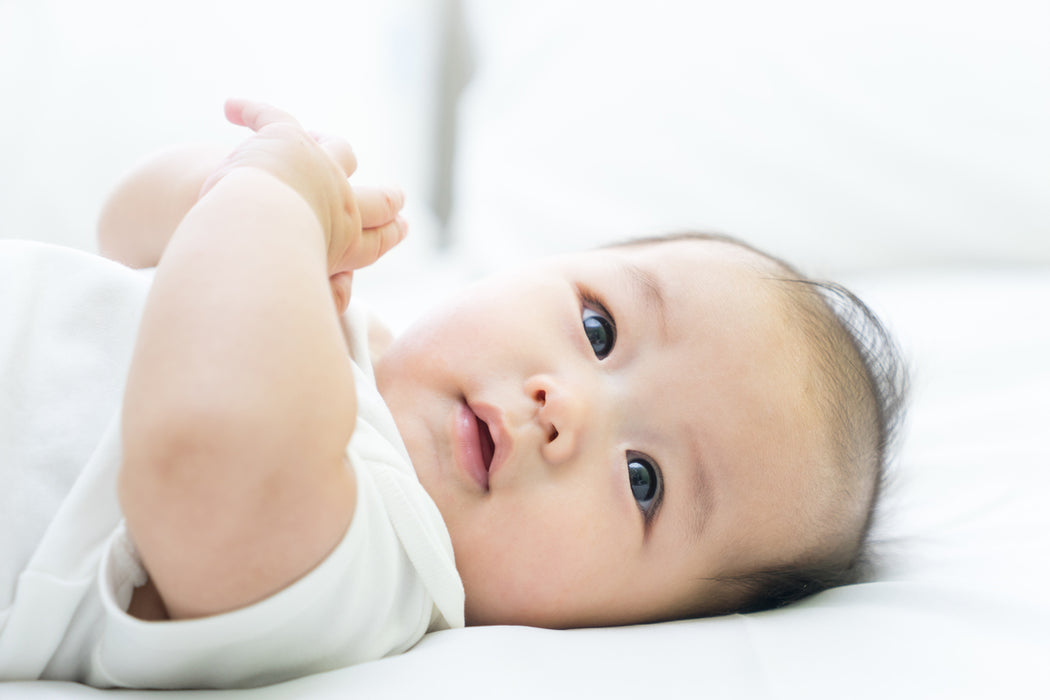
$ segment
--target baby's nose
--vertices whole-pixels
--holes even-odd
[[[526,381],[526,391],[535,404],[536,418],[546,437],[540,448],[544,457],[552,464],[561,464],[572,458],[581,444],[583,427],[587,424],[589,410],[585,392],[571,382],[560,380],[550,375],[537,375]]]

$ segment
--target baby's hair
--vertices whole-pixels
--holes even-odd
[[[902,419],[908,381],[906,369],[896,342],[880,320],[857,296],[838,283],[810,279],[786,262],[733,237],[714,233],[687,232],[629,240],[611,247],[625,247],[681,241],[719,242],[747,250],[770,262],[775,271],[767,278],[783,287],[785,307],[800,324],[823,389],[819,409],[830,429],[836,460],[849,493],[866,499],[866,510],[858,532],[830,552],[811,554],[792,562],[742,574],[718,576],[713,579],[727,587],[725,601],[703,608],[704,615],[734,612],[753,612],[781,607],[829,588],[861,582],[870,576],[873,565],[870,536],[880,496],[885,487],[887,463]],[[855,484],[867,484],[866,493],[856,494]]]

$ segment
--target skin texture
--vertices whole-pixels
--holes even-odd
[[[708,579],[781,563],[830,545],[820,523],[836,514],[826,494],[826,447],[815,411],[806,397],[812,387],[805,366],[805,340],[787,323],[769,280],[770,265],[749,251],[719,242],[678,242],[585,252],[530,266],[517,275],[484,282],[425,318],[396,341],[376,365],[377,384],[394,415],[421,481],[446,518],[466,590],[468,624],[513,623],[566,627],[629,623],[679,617],[726,601],[724,589]],[[464,404],[483,416],[496,443],[487,485],[472,477],[458,446]],[[628,461],[642,456],[660,468],[664,488],[660,506],[647,520],[628,480]],[[607,313],[616,321],[616,345],[601,359],[584,331],[584,318]]]

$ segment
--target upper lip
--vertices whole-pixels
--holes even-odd
[[[470,408],[477,418],[486,425],[493,443],[493,453],[491,461],[488,466],[490,476],[498,469],[511,450],[512,442],[506,427],[503,412],[498,408],[490,404],[478,402],[470,404]]]

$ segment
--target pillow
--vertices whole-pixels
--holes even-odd
[[[693,227],[733,234],[821,274],[925,263],[1050,262],[1050,42],[1046,41],[1050,6],[1038,0],[1008,0],[994,5],[927,0],[858,4],[830,0],[715,2],[648,1],[635,3],[465,0],[464,5],[475,70],[460,104],[451,235],[481,269],[530,255],[602,243],[647,233]]]

